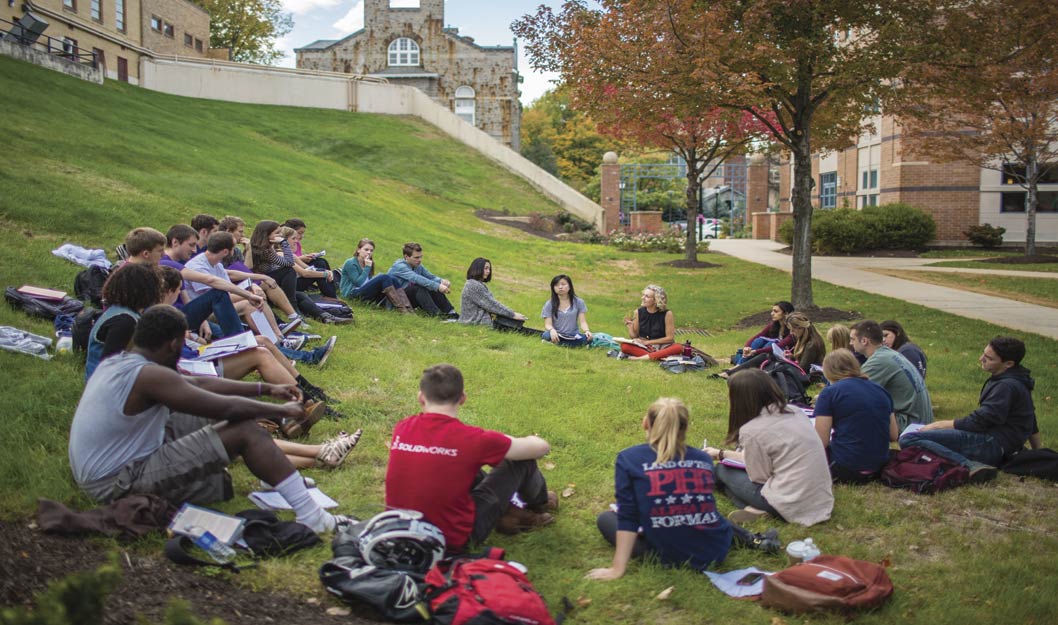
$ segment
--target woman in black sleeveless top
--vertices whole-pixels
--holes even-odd
[[[674,344],[674,316],[667,306],[667,294],[661,286],[649,285],[642,291],[641,305],[625,322],[629,338],[634,340],[634,343],[621,343],[621,351],[634,360],[655,360],[682,353],[683,346]]]

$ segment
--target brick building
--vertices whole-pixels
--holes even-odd
[[[515,150],[519,149],[521,107],[519,99],[516,49],[512,46],[478,46],[471,37],[461,36],[456,28],[446,28],[444,24],[444,0],[421,0],[416,7],[391,7],[389,0],[364,0],[365,27],[340,40],[319,40],[295,50],[297,68],[384,77],[391,83],[416,87],[463,119]]]
[[[138,84],[140,57],[154,53],[196,57],[218,57],[209,48],[209,13],[188,0],[17,0],[0,4],[0,19],[16,23],[26,12],[31,12],[49,24],[43,34],[53,38],[52,52],[62,51],[74,58],[94,53],[107,78]],[[227,51],[223,49],[221,58],[227,58]]]
[[[935,163],[924,156],[910,153],[903,145],[899,125],[894,117],[880,114],[870,119],[876,130],[861,134],[855,145],[837,152],[813,155],[812,174],[816,185],[813,191],[813,203],[816,208],[855,207],[897,202],[906,203],[928,211],[937,223],[937,241],[941,243],[965,243],[964,231],[968,226],[987,223],[1007,229],[1003,240],[1011,243],[1024,242],[1026,226],[1024,202],[1026,193],[1012,178],[997,170],[980,168],[967,163]],[[1042,243],[1058,243],[1058,172],[1054,172],[1040,188],[1040,203],[1036,223],[1036,240]],[[778,209],[784,213],[791,210],[792,162],[787,156],[780,163]],[[763,184],[763,174],[755,174],[751,165],[749,198],[767,197],[767,193],[753,187]],[[750,207],[751,212],[762,208],[759,203]]]

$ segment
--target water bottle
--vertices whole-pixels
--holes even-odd
[[[814,542],[812,538],[807,538],[804,540],[803,555],[803,561],[807,562],[819,556],[821,552]]]
[[[55,350],[56,354],[67,354],[71,352],[73,347],[72,336],[68,333],[59,333],[58,339],[56,343]]]
[[[682,354],[684,358],[692,358],[694,354],[690,339],[684,343]]]
[[[193,539],[194,544],[205,552],[216,562],[220,564],[224,564],[230,561],[235,557],[236,553],[232,548],[217,538],[211,533],[203,528],[198,526],[188,526],[184,529]]]

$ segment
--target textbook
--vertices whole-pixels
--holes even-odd
[[[204,346],[198,347],[200,356],[194,360],[214,360],[244,351],[257,347],[256,339],[251,331],[247,331],[232,336],[223,338]]]
[[[62,291],[27,285],[24,285],[16,290],[22,294],[45,300],[54,301],[61,301],[68,295]]]
[[[168,527],[169,531],[173,534],[194,537],[191,528],[199,527],[211,533],[219,540],[230,546],[241,538],[245,520],[239,517],[229,515],[210,509],[188,504],[184,504],[173,518]]]
[[[213,362],[206,360],[193,360],[181,358],[177,364],[178,371],[186,375],[219,377],[217,370]]]

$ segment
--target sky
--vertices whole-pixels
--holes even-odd
[[[283,0],[284,10],[293,14],[294,28],[290,33],[277,41],[277,47],[287,54],[279,64],[286,67],[295,67],[293,49],[304,46],[319,39],[340,39],[363,27],[363,0]],[[445,25],[458,28],[460,35],[472,37],[477,44],[485,46],[511,45],[515,38],[509,27],[513,21],[536,10],[537,5],[546,4],[557,10],[561,4],[560,0],[445,0]],[[524,78],[521,87],[523,105],[527,106],[551,87],[558,75],[534,71],[527,60],[522,42],[519,42],[518,70]],[[414,0],[390,0],[393,6],[418,5]]]

